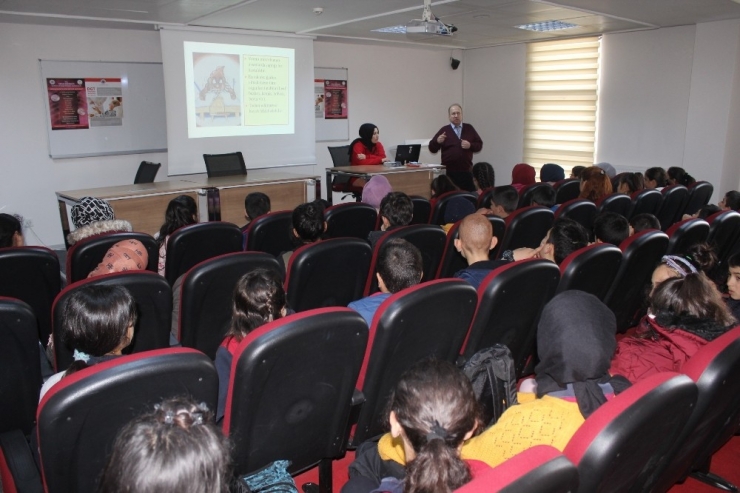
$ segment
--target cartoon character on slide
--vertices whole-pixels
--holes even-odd
[[[236,92],[227,81],[224,72],[224,66],[220,66],[211,72],[204,86],[200,91],[199,96],[200,100],[205,101],[207,93],[213,93],[217,97],[224,91],[229,93],[232,100],[237,98]]]

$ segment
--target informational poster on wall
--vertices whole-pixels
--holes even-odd
[[[348,103],[347,80],[324,80],[325,98],[325,102],[324,106],[326,119],[348,119]]]
[[[121,78],[99,78],[101,79],[85,78],[85,88],[87,97],[89,120],[90,127],[103,126],[121,126],[123,123],[123,98]]]
[[[47,93],[52,130],[60,130],[89,129],[87,103],[85,89],[85,82],[83,78],[70,78],[56,79],[51,78],[46,79]]]
[[[349,83],[348,70],[343,68],[314,67],[314,109],[316,128],[316,141],[345,141],[349,139],[349,106],[348,89]]]

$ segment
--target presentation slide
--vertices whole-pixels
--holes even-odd
[[[313,38],[291,34],[246,32],[163,26],[160,30],[165,90],[168,158],[168,172],[170,176],[205,172],[203,155],[242,151],[247,169],[306,166],[315,164],[316,142],[314,88]]]
[[[257,135],[290,134],[295,133],[295,86],[295,50],[287,48],[194,42],[185,41],[184,45],[188,132],[190,138]]]

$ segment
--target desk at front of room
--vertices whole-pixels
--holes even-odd
[[[408,166],[390,167],[379,165],[364,165],[360,166],[335,167],[326,169],[326,186],[327,200],[332,204],[332,182],[334,177],[342,175],[361,178],[368,180],[374,175],[385,175],[394,190],[403,192],[410,196],[415,195],[429,199],[431,195],[430,190],[431,181],[436,177],[445,172],[444,167],[437,165]]]
[[[215,211],[220,211],[220,220],[231,222],[240,226],[246,222],[244,215],[244,198],[250,192],[262,192],[270,197],[272,211],[290,209],[320,196],[321,181],[319,176],[271,169],[249,171],[247,176],[236,176],[209,178],[203,174],[182,176],[175,179],[152,183],[56,192],[65,240],[70,230],[69,209],[83,197],[92,196],[109,201],[117,218],[129,221],[135,231],[155,234],[162,225],[168,202],[178,195],[189,195],[198,202],[201,220],[209,220],[209,211],[212,218]]]

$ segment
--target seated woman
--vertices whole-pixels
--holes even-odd
[[[123,351],[132,341],[137,317],[135,301],[129,292],[122,286],[87,285],[79,288],[68,299],[63,309],[62,315],[61,340],[69,348],[74,351],[74,361],[68,369],[53,375],[44,384],[40,393],[40,401],[48,390],[66,376],[92,365],[120,357]]]
[[[617,181],[617,192],[632,196],[633,193],[644,190],[644,180],[641,173],[626,172],[619,175]]]
[[[524,163],[518,163],[512,170],[512,181],[511,185],[519,192],[525,187],[535,183],[536,176],[536,172],[534,168],[528,164]]]
[[[668,167],[667,173],[668,183],[671,185],[682,185],[688,187],[696,183],[696,179],[688,173],[682,168],[678,167]]]
[[[128,221],[116,219],[114,212],[110,204],[104,200],[92,197],[82,197],[79,202],[71,208],[71,217],[75,230],[68,234],[67,240],[70,245],[74,244],[86,238],[98,235],[103,233],[118,232],[130,232],[133,230],[132,226]]]
[[[477,195],[481,195],[485,191],[494,188],[495,184],[495,173],[493,167],[488,162],[479,162],[474,164],[472,168],[473,182],[475,186]]]
[[[216,415],[217,422],[223,418],[230,379],[233,355],[242,339],[255,329],[267,323],[284,317],[287,313],[286,297],[280,277],[273,271],[264,269],[256,269],[241,277],[234,288],[231,325],[216,354],[215,363],[219,379],[218,407]]]
[[[579,198],[596,202],[602,198],[612,193],[612,184],[606,172],[601,168],[597,166],[593,166],[587,168],[582,171],[580,176],[581,182],[581,190]]]
[[[620,340],[610,368],[611,373],[625,376],[632,382],[636,382],[656,373],[667,371],[680,372],[682,365],[705,344],[726,332],[736,321],[723,301],[720,294],[712,282],[702,272],[692,272],[682,277],[671,277],[657,285],[652,294],[646,328],[642,330],[633,337],[626,337]]]
[[[362,195],[362,202],[372,206],[377,210],[379,210],[381,202],[385,196],[393,191],[392,187],[384,175],[373,175],[363,188]]]
[[[350,163],[352,166],[367,165],[380,165],[391,160],[387,158],[383,145],[379,141],[379,130],[374,124],[366,123],[361,125],[359,132],[360,137],[355,139],[350,145]],[[365,185],[366,180],[359,178],[352,178],[349,183],[353,186],[361,187]]]
[[[518,404],[507,409],[496,423],[463,445],[460,457],[467,460],[481,460],[493,467],[521,452],[537,445],[550,445],[562,451],[570,439],[589,416],[602,404],[631,385],[624,377],[613,377],[608,373],[609,363],[615,347],[616,318],[611,310],[594,296],[581,291],[571,290],[557,295],[544,308],[537,330],[537,344],[540,361],[535,368],[536,379],[523,382],[518,393]],[[378,445],[380,459],[405,463],[404,449],[392,436],[384,435]]]
[[[149,256],[147,250],[139,240],[131,239],[118,241],[108,250],[102,260],[93,271],[90,272],[87,277],[91,278],[106,274],[133,271],[139,271],[146,270]]]
[[[192,197],[185,195],[181,195],[171,200],[165,213],[165,221],[155,237],[159,248],[158,273],[165,276],[166,255],[167,245],[170,235],[180,228],[189,225],[194,224],[198,222],[197,205]]]
[[[204,404],[197,404],[185,398],[172,398],[154,406],[154,411],[135,419],[122,428],[113,445],[113,451],[104,469],[99,488],[99,493],[145,493],[163,491],[179,492],[190,491],[206,491],[216,493],[228,493],[231,480],[231,463],[228,441],[213,421],[213,415]]]
[[[461,460],[460,449],[464,441],[471,437],[476,428],[478,413],[478,405],[470,382],[464,374],[451,363],[434,360],[424,360],[412,366],[401,377],[391,397],[389,409],[390,434],[386,436],[388,442],[393,440],[397,445],[404,461],[382,460],[379,454],[380,444],[370,441],[364,443],[358,448],[354,462],[349,467],[350,481],[341,489],[342,493],[366,493],[377,491],[393,493],[416,492],[450,492],[469,482],[474,476],[487,469],[486,465],[477,460]]]

